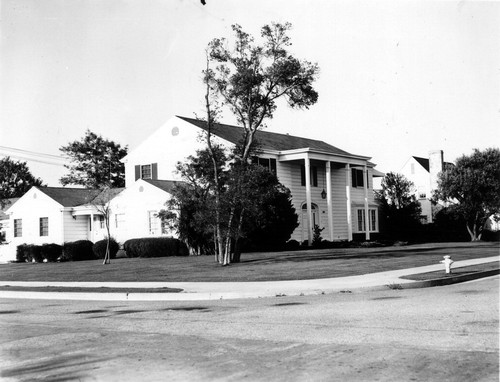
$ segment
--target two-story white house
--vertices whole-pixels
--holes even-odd
[[[292,239],[312,242],[312,228],[316,225],[325,228],[322,235],[326,240],[353,240],[353,234],[361,234],[369,241],[371,233],[378,232],[378,210],[374,199],[372,177],[384,175],[374,169],[375,165],[369,161],[369,157],[349,153],[322,141],[266,131],[259,131],[256,136],[259,146],[259,156],[256,160],[276,173],[280,182],[290,189],[294,206],[299,214],[299,226],[292,235]],[[175,170],[176,163],[193,154],[196,149],[204,147],[200,135],[206,131],[206,122],[184,117],[173,117],[127,155],[124,159],[127,188],[139,179],[159,180],[164,179],[181,180]],[[218,141],[226,147],[237,144],[243,135],[240,127],[218,123],[212,131]]]

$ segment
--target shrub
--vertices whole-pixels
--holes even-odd
[[[107,243],[107,239],[102,240],[98,241],[93,245],[93,252],[96,258],[103,259],[104,259],[106,252]],[[119,249],[119,245],[114,238],[110,238],[110,248],[109,246],[110,254],[110,258],[114,259]]]
[[[25,262],[27,261],[26,257],[27,249],[27,244],[20,244],[22,245],[18,245],[16,251],[16,262]]]
[[[27,262],[43,262],[43,258],[41,252],[41,247],[37,245],[31,244],[25,246],[25,258]]]
[[[179,239],[162,237],[160,238],[143,238],[127,240],[124,244],[124,249],[126,252],[127,257],[131,258],[136,257],[156,257],[179,256],[187,256],[188,252],[187,247]]]
[[[43,244],[40,248],[41,255],[42,259],[47,261],[48,262],[55,262],[61,257],[63,248],[61,245],[55,244]]]
[[[61,259],[65,261],[73,261],[92,260],[96,258],[92,250],[93,246],[93,242],[86,240],[78,240],[80,241],[70,242],[64,243],[63,250],[63,254]]]

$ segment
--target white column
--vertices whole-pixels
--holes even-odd
[[[363,169],[364,182],[363,182],[365,186],[364,189],[364,199],[365,221],[365,238],[366,240],[370,240],[370,219],[369,215],[368,196],[368,175],[367,166],[365,165]]]
[[[329,232],[330,240],[332,241],[334,240],[333,221],[333,212],[332,199],[331,176],[331,168],[330,161],[327,161],[326,164],[325,168],[326,172],[326,186],[327,198],[328,220]]]
[[[345,167],[346,171],[346,198],[347,218],[348,240],[351,241],[353,240],[352,225],[351,198],[351,191],[350,182],[351,172],[350,165],[348,164],[347,163]]]
[[[305,172],[306,194],[307,213],[308,219],[308,236],[307,234],[308,240],[308,245],[311,246],[312,244],[312,221],[313,221],[311,201],[311,185],[310,166],[310,162],[308,154],[305,159]]]

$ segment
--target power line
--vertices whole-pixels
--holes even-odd
[[[14,148],[2,146],[0,146],[0,155],[7,156],[17,159],[30,161],[54,165],[62,165],[67,159],[63,157],[49,154],[35,152],[33,151]]]

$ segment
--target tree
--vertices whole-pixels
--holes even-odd
[[[226,228],[224,236],[221,229],[222,224],[220,211],[222,207],[220,197],[216,190],[216,241],[219,261],[225,265],[231,262],[232,242],[237,242],[241,234],[244,209],[237,210],[239,194],[244,190],[242,182],[251,153],[255,151],[255,137],[259,129],[265,126],[265,120],[271,118],[277,107],[277,99],[284,99],[293,108],[306,109],[317,101],[319,95],[312,86],[319,72],[318,65],[295,58],[287,50],[291,43],[287,33],[291,28],[291,23],[264,25],[261,31],[262,45],[255,44],[254,38],[247,33],[238,25],[231,26],[236,36],[233,47],[229,49],[227,39],[221,38],[212,40],[207,49],[207,66],[203,73],[206,86],[207,134],[207,144],[210,149],[212,130],[220,107],[228,107],[235,117],[242,129],[240,142],[234,150],[235,161],[233,165],[234,173],[239,175],[234,186],[233,200],[227,202],[231,207],[225,224]]]
[[[382,206],[382,211],[386,219],[387,230],[390,235],[395,236],[400,239],[415,236],[415,232],[420,224],[421,207],[413,192],[414,184],[401,174],[390,172],[384,176],[381,185],[382,188],[378,196]]]
[[[33,176],[27,166],[26,162],[16,161],[11,160],[10,157],[5,157],[0,160],[0,207],[3,208],[7,205],[7,199],[12,198],[20,197],[26,193],[31,187],[35,186],[40,187],[44,186],[42,180]]]
[[[489,217],[500,213],[500,148],[489,148],[482,151],[475,149],[471,155],[464,155],[456,160],[456,165],[447,168],[438,175],[438,188],[434,195],[435,199],[454,206],[454,210],[465,219],[466,227],[472,241],[480,240],[486,222]]]
[[[112,210],[110,204],[111,199],[115,196],[117,191],[116,189],[111,189],[108,185],[101,188],[100,193],[93,199],[91,203],[96,209],[103,217],[107,234],[106,239],[106,248],[105,255],[103,260],[103,264],[109,264],[111,259],[110,246],[111,239],[110,228],[110,219]]]
[[[290,191],[277,181],[276,176],[267,169],[258,165],[249,165],[243,174],[239,174],[241,167],[233,165],[224,168],[227,159],[220,147],[216,147],[219,178],[220,215],[222,223],[219,228],[225,234],[228,230],[234,250],[231,254],[230,262],[238,262],[240,254],[240,238],[259,243],[261,249],[264,244],[286,242],[298,224],[297,215],[291,201]],[[218,243],[216,236],[216,223],[214,219],[215,197],[213,176],[210,150],[199,150],[195,156],[190,156],[186,162],[177,164],[178,170],[185,182],[176,186],[172,192],[172,197],[167,203],[168,209],[159,212],[159,217],[177,231],[179,238],[187,244],[192,254],[215,254],[217,262]],[[238,224],[231,226],[225,225],[231,213],[238,216]],[[237,229],[238,235],[233,232]]]
[[[118,144],[88,130],[82,139],[71,142],[67,145],[59,149],[70,158],[72,164],[64,166],[69,170],[69,174],[62,177],[60,181],[64,185],[72,184],[97,189],[105,186],[114,187],[123,187],[125,183],[124,168],[124,164],[119,161],[127,154],[127,145],[123,148]]]

